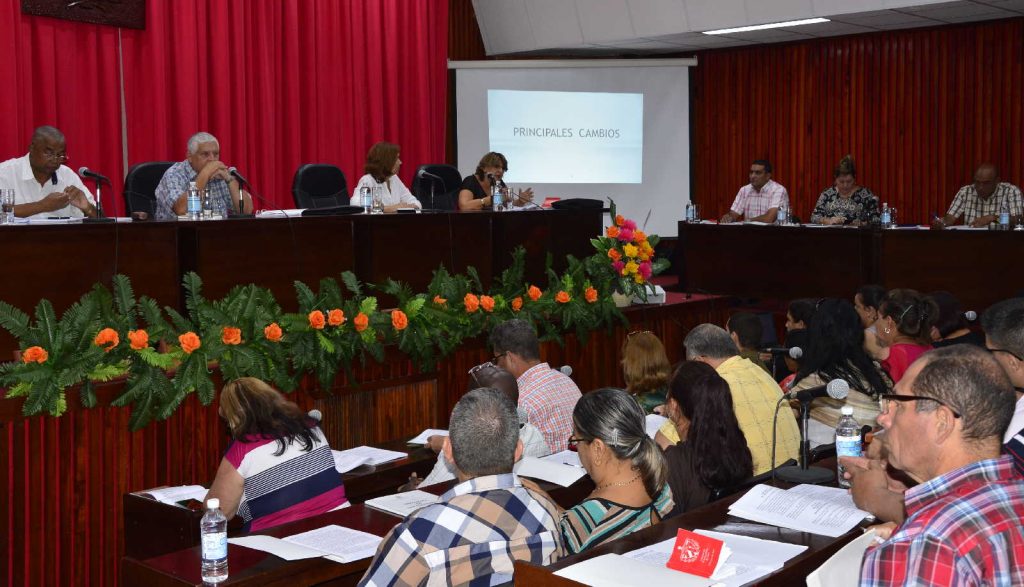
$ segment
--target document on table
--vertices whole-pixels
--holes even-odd
[[[788,492],[829,501],[836,505],[840,505],[854,509],[858,509],[849,491],[846,489],[809,484],[800,484],[787,490]],[[863,510],[858,510],[863,513],[864,517],[873,519],[875,517],[871,513]]]
[[[408,444],[412,444],[425,445],[429,437],[433,435],[448,436],[449,434],[448,430],[436,429],[426,429],[416,437],[408,441]]]
[[[227,542],[269,553],[289,561],[319,557],[324,557],[339,562],[345,563],[372,557],[382,538],[374,535],[336,525],[330,525],[310,531],[282,539],[263,535],[255,535],[231,538]]]
[[[854,527],[867,516],[867,512],[826,499],[822,499],[761,484],[751,489],[731,506],[729,511],[732,515],[758,522],[833,537],[839,537]]]
[[[332,450],[336,465],[336,470],[340,473],[345,473],[365,464],[376,466],[385,463],[407,457],[409,453],[379,449],[367,446],[361,446],[342,451]]]
[[[582,465],[577,452],[569,450],[565,450],[543,457],[539,457],[543,460],[576,467],[582,467]]]
[[[257,214],[257,218],[273,218],[296,217],[301,217],[302,213],[305,209],[283,209],[279,210],[265,210],[261,211]]]
[[[666,417],[656,414],[650,414],[646,416],[645,428],[648,436],[653,439],[660,428],[668,420]]]
[[[585,469],[533,457],[524,457],[513,467],[513,472],[520,476],[544,480],[564,487],[568,487],[587,474]]]
[[[711,587],[716,581],[681,572],[665,567],[663,562],[661,567],[639,561],[632,561],[625,556],[616,554],[606,554],[569,566],[553,573],[559,576],[583,583],[592,587],[649,587],[653,585],[670,585],[674,587]],[[669,559],[666,552],[665,563]],[[668,542],[674,543],[674,539]],[[669,550],[673,544],[669,544]]]
[[[705,530],[697,529],[695,533],[722,540],[732,553],[711,579],[726,587],[737,587],[757,580],[783,567],[785,562],[806,550],[806,546],[754,538]],[[626,553],[625,557],[657,566],[664,566],[668,560],[675,542],[674,538]]]
[[[392,495],[366,500],[365,505],[403,518],[425,506],[439,503],[440,497],[431,493],[419,490],[413,490]]]
[[[856,587],[859,583],[861,568],[865,551],[877,540],[876,535],[872,530],[850,542],[809,575],[806,580],[808,587]]]
[[[188,485],[145,490],[139,493],[147,494],[157,501],[168,504],[174,505],[178,505],[177,502],[190,499],[194,499],[198,501],[203,501],[207,493],[207,489],[201,486],[195,485]]]

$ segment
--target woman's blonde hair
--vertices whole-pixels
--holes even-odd
[[[222,389],[220,396],[221,413],[227,422],[233,439],[240,440],[250,437],[274,438],[279,442],[279,448],[275,455],[282,455],[288,443],[298,440],[305,451],[311,450],[318,440],[313,430],[315,423],[294,403],[288,400],[279,392],[261,380],[250,377],[243,377],[227,383]]]
[[[667,386],[671,373],[671,366],[668,360],[665,349],[659,338],[649,331],[629,333],[623,343],[621,354],[621,362],[627,391],[635,394],[663,388]]]

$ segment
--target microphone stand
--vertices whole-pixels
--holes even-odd
[[[810,443],[808,435],[809,409],[811,398],[804,399],[800,397],[801,409],[800,417],[801,423],[800,465],[795,465],[780,467],[774,476],[783,481],[796,484],[804,483],[815,484],[827,483],[833,480],[835,472],[821,467],[810,467]]]
[[[83,223],[104,223],[115,222],[115,219],[111,218],[107,218],[103,210],[101,196],[101,188],[103,180],[92,176],[95,186],[96,214],[94,218],[84,217],[83,219]]]

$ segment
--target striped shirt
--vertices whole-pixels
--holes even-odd
[[[560,522],[562,538],[568,552],[574,554],[598,545],[627,535],[658,523],[673,509],[674,505],[671,488],[666,484],[656,498],[650,503],[641,507],[629,507],[602,498],[591,498],[564,512]]]
[[[1024,585],[1024,480],[1015,472],[1011,457],[1003,456],[996,459],[981,460],[939,476],[906,491],[905,500],[907,519],[884,543],[866,552],[861,571],[861,586],[918,585],[953,586],[984,585],[999,586]]]
[[[993,194],[986,199],[980,198],[973,184],[967,185],[961,188],[956,195],[946,215],[958,218],[963,215],[964,224],[970,224],[977,218],[992,215],[998,217],[1004,201],[1008,204],[1011,217],[1021,215],[1023,207],[1021,190],[1010,183],[1000,182],[996,188]]]
[[[573,431],[572,414],[577,402],[581,397],[581,392],[574,382],[567,376],[559,371],[553,369],[546,363],[539,363],[526,371],[517,380],[520,394],[519,399],[519,407],[525,409],[530,423],[540,430],[546,443],[552,452],[558,452],[568,448],[567,442]]]
[[[332,510],[346,502],[344,486],[336,470],[332,450],[318,428],[312,428],[316,441],[310,451],[303,452],[301,442],[295,441],[288,443],[283,454],[274,456],[280,445],[274,438],[250,438],[232,441],[224,457],[244,478],[244,490],[237,514],[245,520],[247,531],[254,531],[313,516]]]
[[[732,212],[743,216],[747,220],[763,215],[773,208],[779,208],[784,204],[788,205],[789,201],[787,189],[773,180],[769,180],[759,191],[754,189],[752,185],[748,184],[740,188],[734,201],[730,208]]]
[[[441,496],[440,502],[420,509],[395,526],[383,539],[367,572],[359,582],[359,586],[426,585],[496,585],[511,582],[515,560],[541,565],[553,563],[565,554],[558,538],[558,507],[546,498],[523,487],[515,475],[509,473],[471,479],[457,485]]]

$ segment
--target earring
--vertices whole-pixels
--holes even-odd
[[[884,329],[884,333],[888,335],[889,334],[891,333],[891,329],[889,327],[885,327]]]

